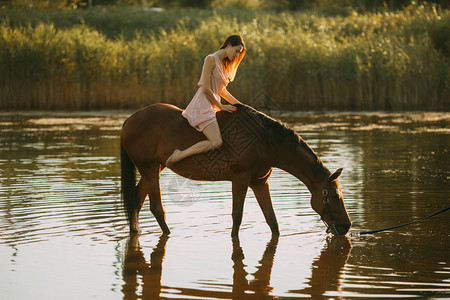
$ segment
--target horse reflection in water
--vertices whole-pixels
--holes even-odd
[[[309,295],[314,298],[322,296],[325,296],[326,292],[340,291],[341,282],[340,282],[343,269],[346,264],[352,247],[349,239],[345,236],[335,236],[330,239],[322,250],[319,258],[314,261],[312,265],[312,275],[308,283],[308,287],[302,290],[293,290],[292,293],[296,293]]]
[[[142,278],[143,283],[142,290],[142,299],[158,299],[161,291],[162,261],[165,255],[165,251],[168,235],[162,234],[158,243],[153,250],[150,259],[150,263],[147,263],[146,261],[138,240],[139,236],[138,234],[132,234],[129,238],[126,247],[122,273],[124,283],[122,291],[124,294],[124,299],[137,299],[141,297],[136,294],[139,286],[138,276]]]
[[[161,282],[164,258],[169,235],[163,234],[154,248],[150,256],[150,264],[146,261],[138,240],[139,234],[131,234],[126,247],[122,273],[124,282],[122,290],[125,299],[159,299],[163,288],[179,291],[178,296],[195,297],[202,298],[202,297],[226,299],[274,299],[278,297],[270,295],[273,289],[270,284],[273,265],[279,238],[274,234],[267,245],[256,271],[251,274],[254,279],[250,281],[246,279],[249,274],[245,269],[246,265],[244,263],[245,256],[238,237],[232,237],[233,249],[231,257],[233,264],[233,284],[231,292],[209,291],[178,287],[163,286]],[[351,250],[351,244],[348,238],[344,236],[329,238],[319,257],[312,263],[312,274],[307,288],[300,290],[291,290],[290,293],[306,295],[314,297],[322,296],[327,292],[339,291],[341,276]],[[137,279],[141,277],[142,283]],[[137,293],[142,290],[142,295]]]
[[[243,261],[245,257],[238,237],[233,238],[233,250],[232,259],[234,263],[233,267],[234,271],[233,282],[232,299],[242,299],[251,297],[255,299],[271,299],[276,297],[269,296],[272,289],[270,286],[271,273],[276,250],[279,238],[278,236],[273,236],[267,245],[262,258],[259,262],[259,265],[256,272],[252,274],[255,279],[249,282],[246,278],[249,273],[244,269],[245,265]],[[253,294],[249,295],[248,292],[252,290]]]

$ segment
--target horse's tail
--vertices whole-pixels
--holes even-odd
[[[128,221],[130,225],[132,221],[137,210],[138,196],[138,189],[136,185],[136,170],[134,164],[130,158],[128,154],[121,143],[120,147],[121,155],[121,188],[122,200],[125,208]]]

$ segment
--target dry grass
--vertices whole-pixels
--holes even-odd
[[[449,89],[449,48],[445,33],[450,31],[450,13],[433,7],[415,6],[402,11],[367,14],[352,13],[348,16],[325,17],[319,14],[302,12],[274,13],[247,11],[199,11],[204,20],[195,19],[193,11],[164,12],[169,19],[150,29],[155,23],[138,15],[142,27],[133,30],[125,26],[122,34],[109,30],[102,31],[101,23],[86,25],[93,20],[61,26],[55,21],[33,19],[28,26],[7,18],[3,10],[3,20],[0,26],[0,109],[106,108],[134,108],[157,102],[168,102],[184,107],[194,94],[204,58],[207,54],[215,51],[227,34],[238,33],[244,36],[248,50],[235,80],[228,89],[241,101],[249,103],[263,90],[286,110],[327,109],[354,109],[358,110],[379,109],[448,109]],[[107,24],[109,14],[99,10],[96,18]],[[130,11],[123,10],[123,15],[130,18]],[[120,14],[114,11],[113,20]],[[193,19],[182,18],[183,14]]]

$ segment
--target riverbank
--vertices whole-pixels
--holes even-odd
[[[228,33],[238,33],[244,36],[248,51],[239,69],[235,82],[229,85],[229,90],[241,101],[251,104],[263,95],[266,101],[275,102],[281,110],[449,110],[449,45],[447,39],[450,28],[450,12],[431,6],[416,5],[397,11],[359,14],[355,10],[344,16],[326,16],[315,11],[279,12],[240,10],[203,10],[181,9],[161,12],[140,10],[136,8],[97,8],[85,11],[0,10],[0,109],[101,109],[136,108],[156,102],[169,102],[184,108],[195,93],[204,57],[209,53],[214,52]]]

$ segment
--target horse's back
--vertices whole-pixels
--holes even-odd
[[[139,110],[135,112],[127,119],[126,123],[130,123],[136,122],[140,124],[140,125],[148,123],[149,124],[156,122],[166,121],[167,119],[171,119],[175,120],[180,117],[183,110],[175,106],[170,104],[161,103],[157,103],[148,106]]]
[[[177,148],[186,148],[192,144],[192,141],[199,141],[204,139],[204,135],[191,127],[185,118],[181,114],[183,110],[173,105],[162,103],[156,103],[148,106],[135,112],[125,121],[121,134],[121,140],[122,144],[132,159],[137,163],[141,162],[146,164],[150,161],[157,161],[164,162],[171,153]]]
[[[160,103],[151,105],[132,114],[123,126],[121,138],[122,144],[138,168],[149,163],[156,162],[163,165],[175,149],[185,149],[200,141],[205,140],[204,134],[193,128],[181,114],[183,110],[174,105]],[[263,149],[259,143],[262,133],[259,126],[249,118],[246,112],[238,110],[237,112],[230,113],[221,111],[217,113],[217,119],[222,132],[223,146],[217,150],[187,158],[174,166],[172,170],[181,175],[192,179],[209,180],[221,180],[230,178],[231,167],[240,169],[241,167],[246,168],[253,163],[256,153]]]

